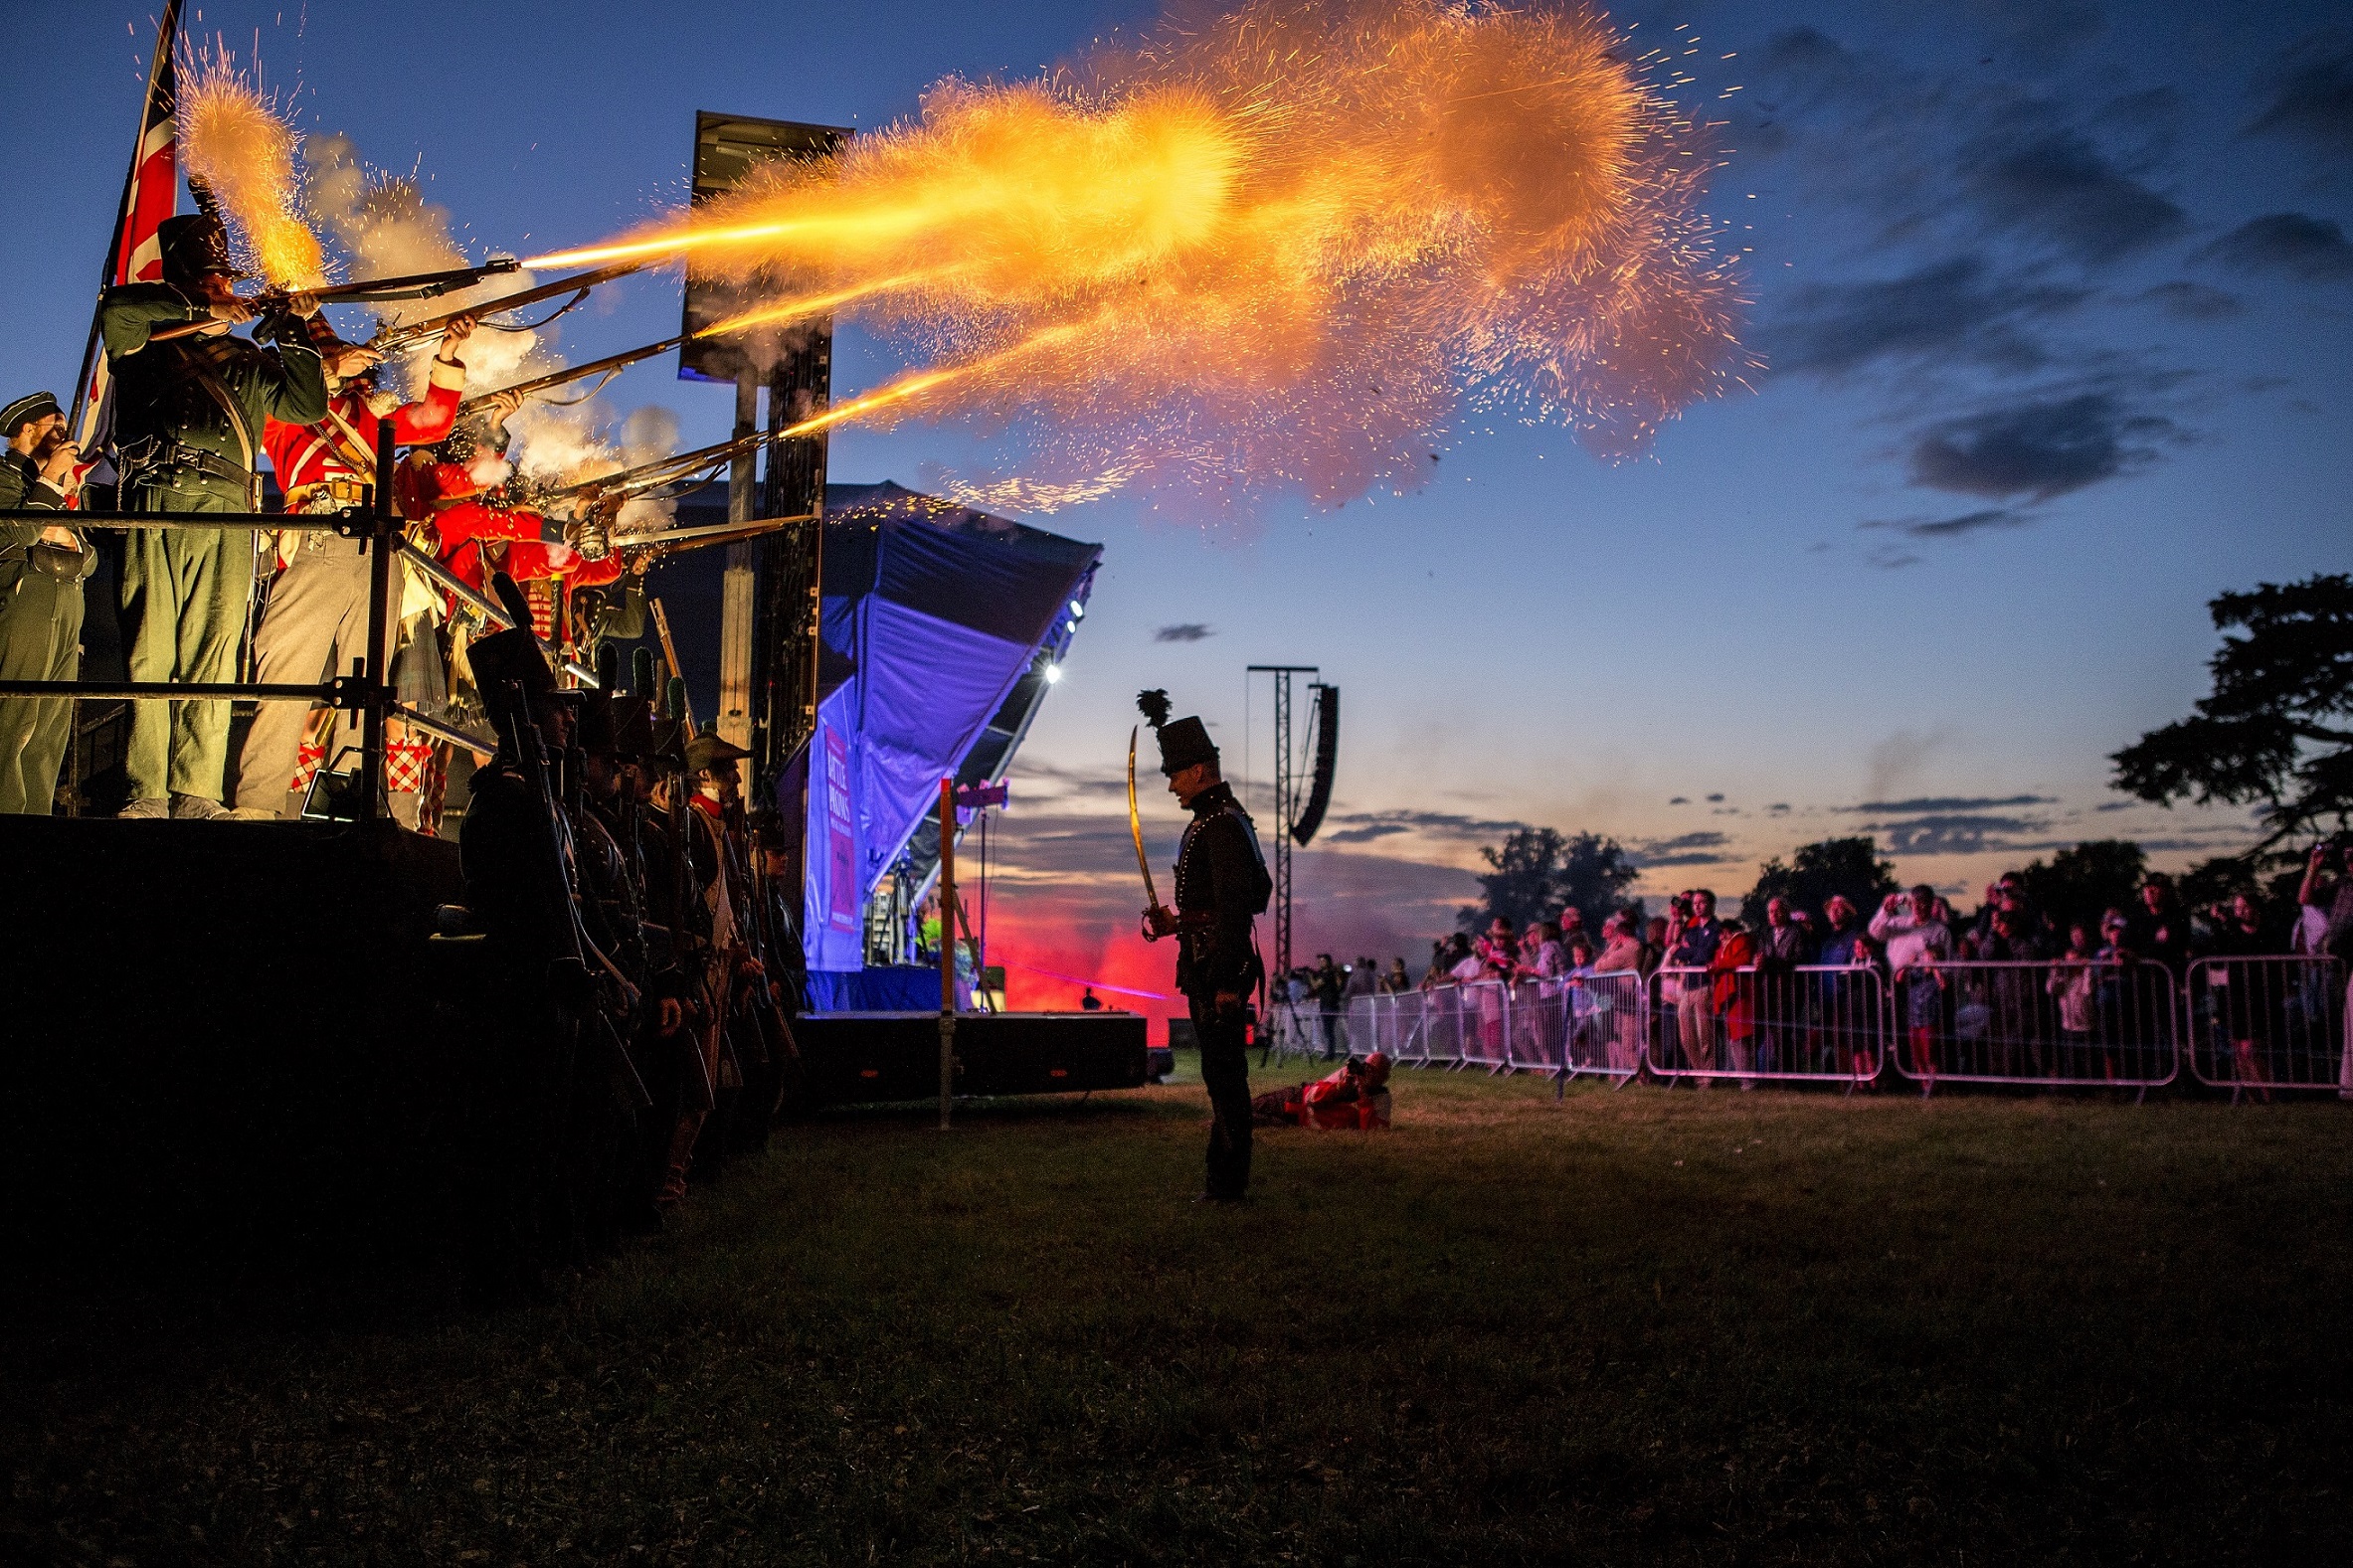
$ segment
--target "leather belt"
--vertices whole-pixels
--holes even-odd
[[[348,506],[364,504],[368,499],[370,487],[358,480],[346,478],[331,478],[297,486],[286,494],[286,510],[306,513],[333,511]]]
[[[177,470],[186,471],[244,486],[251,486],[254,476],[248,469],[218,454],[166,437],[157,436],[120,447],[119,453],[130,476],[143,481],[149,474]]]

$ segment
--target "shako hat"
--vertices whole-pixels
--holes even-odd
[[[231,260],[227,231],[219,218],[205,213],[174,216],[160,222],[156,232],[164,280],[175,284],[191,284],[207,273],[225,274],[233,278],[242,275]]]
[[[1173,777],[1200,763],[1217,764],[1220,755],[1199,718],[1190,716],[1173,720],[1169,718],[1171,704],[1166,691],[1155,689],[1139,693],[1138,707],[1156,733],[1162,757],[1161,769],[1165,776]]]
[[[609,703],[614,729],[614,755],[626,759],[643,758],[656,751],[656,739],[649,706],[644,698],[632,694],[612,696]]]
[[[618,754],[618,718],[615,712],[616,700],[603,691],[592,690],[582,693],[578,738],[581,749],[587,754],[615,758]]]

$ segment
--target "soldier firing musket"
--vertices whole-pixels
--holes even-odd
[[[499,256],[479,265],[296,290],[271,286],[253,294],[233,296],[236,303],[258,316],[286,311],[297,298],[319,305],[390,302],[429,298],[480,284],[487,277],[514,272],[518,264],[511,256]],[[213,322],[191,322],[161,329],[150,336],[152,342],[162,342],[215,330]],[[434,330],[438,334],[454,316],[438,317]],[[393,352],[376,343],[369,344],[381,353]]]
[[[116,449],[123,510],[253,514],[261,508],[257,457],[269,420],[306,427],[327,415],[325,372],[307,326],[317,304],[304,292],[280,296],[266,312],[236,295],[226,230],[209,214],[167,218],[159,227],[163,280],[110,287],[101,298],[99,322],[117,396]],[[251,581],[252,531],[225,528],[134,532],[128,540],[121,584],[121,621],[129,675],[140,682],[224,682],[233,678]],[[131,797],[125,816],[220,816],[230,713],[228,701],[134,701],[125,763]],[[232,336],[228,329],[250,319],[274,348]]]

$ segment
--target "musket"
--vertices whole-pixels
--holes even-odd
[[[437,297],[455,289],[473,286],[488,277],[514,272],[519,265],[512,256],[498,256],[479,265],[356,281],[301,290],[273,286],[240,299],[264,314],[281,307],[292,293],[303,292],[322,304],[384,302]],[[216,324],[213,320],[181,324],[151,333],[149,342],[168,341],[207,330]]]
[[[690,699],[686,694],[682,668],[662,604],[658,599],[648,599],[648,608],[655,624],[659,642],[677,697],[678,714],[691,734],[694,728]]]
[[[1144,844],[1136,784],[1136,762],[1139,727],[1132,727],[1127,769],[1127,794],[1131,830],[1139,866],[1148,894],[1148,915],[1144,933],[1147,941],[1156,941],[1160,938],[1151,929],[1149,915],[1158,913],[1163,909]]]
[[[559,370],[512,385],[466,398],[459,404],[458,413],[463,416],[495,398],[511,396],[522,397],[595,375],[615,371],[666,352],[687,342],[693,334],[683,334],[655,343]]]
[[[494,300],[476,302],[456,311],[379,330],[365,346],[387,355],[401,353],[440,337],[450,322],[459,316],[481,317],[522,307],[570,293],[582,294],[602,283],[644,269],[653,262],[651,259],[623,262],[538,285]]]
[[[700,546],[733,542],[775,531],[787,526],[817,521],[817,513],[808,513],[784,517],[643,531],[613,535],[607,544],[610,549]]]
[[[508,274],[518,270],[518,261],[510,255],[498,255],[477,265],[349,282],[304,290],[323,303],[385,302],[436,297],[459,288],[474,286],[489,276]],[[278,294],[289,290],[272,290]]]
[[[580,918],[573,868],[575,861],[566,818],[548,776],[548,761],[542,737],[528,717],[527,702],[519,683],[509,683],[504,701],[505,737],[543,809],[545,833],[538,858],[544,916],[553,917],[560,908],[561,918],[552,920],[560,935],[554,969],[562,971],[567,980],[583,985],[601,969],[631,994],[634,988],[589,937]],[[577,1011],[559,1000],[576,1027],[591,1016],[616,1065],[615,1083],[638,1109],[652,1106],[652,1100],[602,1009],[590,1000]],[[560,998],[567,987],[561,979],[555,985]],[[500,574],[498,580],[511,590],[512,582]]]
[[[779,438],[775,432],[760,431],[716,444],[547,491],[544,499],[553,500],[579,494],[593,494],[599,501],[657,487],[711,467]]]

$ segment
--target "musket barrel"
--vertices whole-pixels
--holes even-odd
[[[617,370],[668,351],[688,341],[683,334],[659,342],[552,372],[523,382],[468,397],[460,403],[458,412],[462,415],[477,408],[492,398],[507,395],[525,396],[609,371]]]
[[[602,495],[622,493],[669,481],[712,466],[742,452],[780,438],[775,432],[757,431],[745,436],[549,491],[548,499],[592,492]]]
[[[383,330],[368,345],[389,352],[412,347],[440,334],[450,321],[459,315],[483,316],[522,307],[568,293],[579,292],[645,268],[653,263],[653,258],[623,262],[538,285],[489,301],[483,301],[431,318]]]

